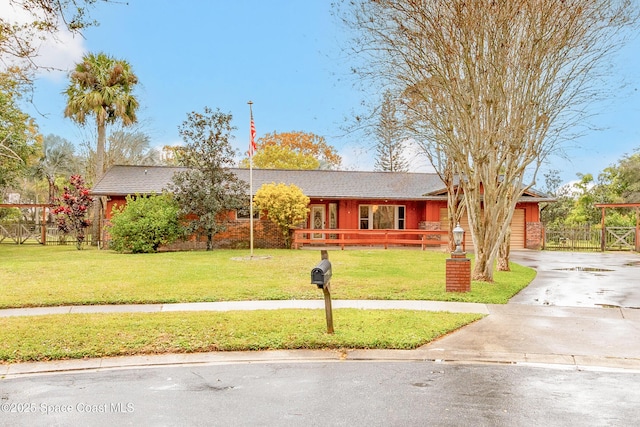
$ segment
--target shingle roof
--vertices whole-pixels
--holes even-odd
[[[92,194],[108,196],[109,195],[160,194],[171,180],[174,174],[185,168],[175,167],[141,166],[112,166],[92,189]]]
[[[424,199],[426,194],[440,189],[444,186],[436,174],[418,173],[369,172],[353,171],[307,170],[287,170],[253,169],[253,193],[265,183],[275,183],[296,184],[308,197],[374,199],[380,198],[409,200]],[[92,195],[160,194],[171,181],[173,174],[185,169],[181,167],[149,166],[112,166],[92,190]],[[246,169],[231,169],[239,178],[248,183],[250,171]]]
[[[414,200],[442,199],[442,196],[434,196],[445,188],[437,174],[421,173],[309,170],[289,170],[253,169],[253,190],[254,194],[264,183],[276,183],[294,184],[300,188],[306,196],[313,198]],[[181,167],[153,166],[112,166],[92,190],[92,194],[100,196],[122,196],[132,194],[158,194],[165,190],[176,172],[186,169]],[[238,177],[248,183],[250,171],[246,169],[231,169]]]
[[[306,196],[345,199],[398,199],[409,200],[424,199],[424,194],[442,188],[442,183],[435,174],[344,171],[310,170],[305,171],[295,170],[264,170],[253,170],[253,185],[254,191],[265,183],[276,183],[294,184],[299,187]],[[249,171],[245,169],[236,169],[235,171],[239,178],[249,182]]]

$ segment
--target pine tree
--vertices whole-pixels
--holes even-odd
[[[386,91],[384,94],[377,124],[374,130],[374,134],[377,141],[376,150],[376,155],[375,170],[394,172],[403,172],[408,170],[408,163],[404,156],[404,132],[400,122],[396,116],[396,104],[390,91]]]

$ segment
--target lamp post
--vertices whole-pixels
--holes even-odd
[[[451,258],[446,260],[446,292],[467,292],[471,290],[471,266],[470,259],[466,257],[466,253],[462,249],[462,244],[464,237],[464,231],[459,223],[452,231],[455,249],[451,254]]]
[[[461,247],[464,235],[464,231],[460,225],[459,222],[456,227],[452,230],[455,247],[455,249],[454,253],[459,254],[465,252],[463,252]]]

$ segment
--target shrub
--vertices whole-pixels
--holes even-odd
[[[64,194],[60,197],[55,199],[56,204],[53,212],[56,216],[56,222],[59,230],[66,235],[73,233],[76,239],[76,249],[81,250],[85,237],[85,230],[91,225],[91,221],[87,218],[90,208],[93,204],[93,199],[89,194],[89,189],[85,185],[84,179],[79,175],[72,175],[70,178],[70,185],[64,187]]]
[[[310,199],[304,194],[300,188],[292,184],[288,186],[282,183],[278,184],[273,183],[269,184],[264,184],[256,193],[254,197],[254,203],[259,210],[266,212],[268,218],[278,226],[285,240],[285,243],[288,248],[291,246],[291,229],[306,219],[309,210],[308,206]]]
[[[136,196],[127,196],[125,206],[113,206],[111,223],[108,229],[111,236],[110,248],[120,252],[145,253],[157,252],[159,246],[171,243],[178,239],[182,234],[182,229],[179,219],[179,206],[170,195]]]

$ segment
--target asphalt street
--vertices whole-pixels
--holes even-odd
[[[335,361],[327,362],[224,364],[66,373],[43,376],[25,376],[0,383],[0,426],[111,426],[115,425],[158,426],[510,426],[635,426],[640,416],[640,373],[599,371],[493,364],[459,364],[424,362],[368,362]]]

